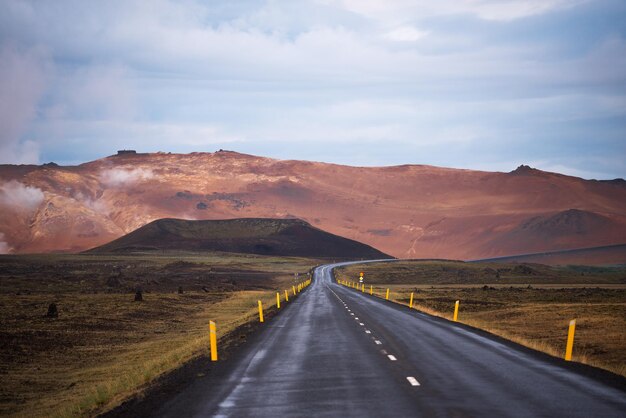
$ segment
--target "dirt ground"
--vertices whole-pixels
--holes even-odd
[[[339,278],[354,280],[363,271],[367,289],[372,285],[374,294],[382,298],[390,288],[390,299],[408,305],[413,292],[415,308],[452,320],[455,301],[460,300],[459,321],[469,324],[555,356],[562,357],[564,353],[569,321],[575,318],[577,322],[573,360],[599,367],[626,376],[626,267],[552,267],[537,265],[490,263],[468,263],[439,261],[419,262],[415,261],[354,266],[341,269],[336,273]]]
[[[276,292],[290,289],[297,271],[300,281],[306,279],[309,269],[320,262],[307,259],[215,254],[203,256],[178,254],[173,256],[113,257],[76,255],[0,256],[0,409],[1,416],[89,416],[114,406],[128,396],[142,390],[155,378],[208,350],[207,321],[216,320],[221,347],[228,343],[229,334],[238,327],[257,318],[257,300],[261,299],[266,309],[274,307]],[[58,318],[45,317],[52,302],[58,307]],[[134,302],[136,290],[141,290],[143,301]]]

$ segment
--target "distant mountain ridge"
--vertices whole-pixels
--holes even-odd
[[[246,218],[297,218],[325,231],[370,245],[395,257],[474,259],[556,250],[622,244],[626,235],[626,184],[623,180],[595,181],[546,172],[523,165],[508,173],[445,168],[422,165],[407,165],[387,167],[355,167],[307,161],[279,160],[225,151],[212,153],[171,154],[167,153],[125,153],[70,167],[48,164],[41,166],[0,165],[0,252],[81,251],[107,243],[157,219],[172,218],[204,220]]]
[[[175,251],[216,251],[267,255],[361,259],[382,259],[391,257],[367,245],[322,231],[299,219],[277,219],[245,218],[228,220],[197,220],[163,219],[154,221],[105,245],[87,251],[87,253],[126,253],[174,250]]]

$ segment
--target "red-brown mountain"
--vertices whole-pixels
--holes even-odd
[[[79,251],[101,245],[159,218],[210,219],[255,218],[300,218],[325,231],[365,243],[396,257],[430,257],[470,259],[626,243],[626,184],[625,180],[595,181],[546,172],[523,166],[509,173],[462,170],[419,165],[365,168],[304,161],[284,161],[224,151],[213,153],[169,154],[122,154],[71,167],[48,164],[41,166],[0,165],[0,251],[26,252]]]

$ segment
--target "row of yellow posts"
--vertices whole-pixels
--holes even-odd
[[[217,347],[216,323],[210,320],[209,324],[210,346],[210,353],[211,361],[218,361]],[[302,291],[311,284],[311,279],[307,279],[307,280],[292,286],[293,296],[295,296]],[[263,309],[262,301],[258,299],[259,320],[260,324],[264,322]],[[281,298],[280,296],[281,292],[276,292],[276,303],[277,309],[281,309]],[[288,290],[284,290],[284,296],[285,302],[289,302],[289,294]]]
[[[571,362],[574,340],[576,321],[574,318],[569,324],[568,334],[564,359]],[[337,279],[338,284],[351,288],[359,290],[364,293],[365,291],[365,284],[350,281]],[[454,305],[453,318],[453,322],[458,322],[459,305],[461,301],[456,300]],[[413,309],[414,292],[411,292],[408,308]],[[389,300],[390,289],[386,288],[385,300]],[[373,296],[373,288],[370,284],[369,294]]]

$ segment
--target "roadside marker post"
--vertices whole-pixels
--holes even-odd
[[[371,284],[370,287],[370,295],[373,295],[373,289]]]
[[[294,297],[296,295],[296,291],[295,286],[292,286],[293,292]]]
[[[457,322],[458,316],[459,305],[459,301],[458,299],[455,303],[455,305],[453,319],[454,322]]]
[[[211,361],[218,361],[217,348],[216,329],[216,325],[214,321],[210,321],[209,326],[210,339],[210,343]]]
[[[277,309],[280,309],[280,293],[278,292],[276,293]]]
[[[283,291],[285,292],[285,301],[287,302],[289,301],[288,292],[287,290]]]
[[[567,361],[571,361],[574,341],[575,330],[576,324],[576,320],[574,319],[570,321],[569,326],[567,342],[566,348],[565,359]]]
[[[262,323],[264,322],[263,313],[262,301],[260,300],[258,300],[259,316],[260,322]]]
[[[363,283],[361,286],[361,290],[363,294],[365,292],[364,288],[365,290],[365,288]]]
[[[384,299],[389,300],[389,288],[387,288],[386,293],[386,298]]]
[[[410,300],[409,307],[410,308],[412,309],[413,305],[414,292],[411,292],[410,296]]]

